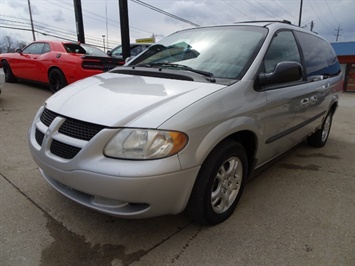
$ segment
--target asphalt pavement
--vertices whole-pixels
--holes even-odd
[[[184,214],[141,220],[128,220],[111,217],[81,206],[59,194],[43,179],[29,152],[27,140],[27,131],[37,110],[51,94],[48,88],[35,85],[22,83],[6,84],[0,95],[0,265],[44,265],[76,265],[272,265],[355,265],[355,93],[342,93],[339,108],[334,117],[331,133],[326,146],[320,149],[312,148],[303,143],[287,155],[277,161],[247,184],[242,198],[233,216],[222,224],[211,227],[200,226],[191,222]]]

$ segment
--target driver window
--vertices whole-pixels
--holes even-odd
[[[46,53],[52,51],[50,49],[50,45],[47,43],[45,43],[43,47],[43,49],[42,53]]]
[[[34,43],[26,47],[23,51],[24,54],[42,54],[43,46],[45,44],[41,43]]]
[[[286,61],[292,61],[296,62],[301,63],[299,51],[294,37],[291,31],[281,31],[275,35],[267,52],[264,59],[264,64],[265,72],[268,73],[273,72],[276,66],[279,62]]]

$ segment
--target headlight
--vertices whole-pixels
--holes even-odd
[[[181,151],[186,146],[188,139],[187,135],[183,133],[175,131],[168,131],[145,129],[122,129],[110,140],[104,149],[104,154],[109,157],[125,159],[155,159],[167,157],[175,154]]]

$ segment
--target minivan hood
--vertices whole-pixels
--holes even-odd
[[[49,98],[46,102],[46,108],[61,115],[88,122],[102,125],[110,127],[137,127],[156,128],[176,113],[198,100],[224,87],[226,85],[159,78],[128,75],[113,73],[102,73],[74,83],[64,88]]]

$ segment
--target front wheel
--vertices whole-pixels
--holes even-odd
[[[16,82],[17,80],[15,76],[13,74],[10,66],[8,62],[6,61],[2,61],[3,70],[5,75],[5,82],[10,83]]]
[[[307,139],[308,144],[314,147],[322,147],[326,144],[330,131],[332,122],[333,112],[331,111],[329,111],[320,129],[319,129],[312,134]]]
[[[54,69],[50,71],[48,76],[49,82],[49,86],[53,93],[54,93],[66,86],[68,84],[62,71],[58,69]]]
[[[199,223],[212,225],[220,223],[227,219],[233,212],[240,198],[246,181],[248,165],[246,153],[242,145],[232,140],[226,140],[217,146],[210,154],[202,165],[189,200],[186,210],[189,216],[195,221]]]

